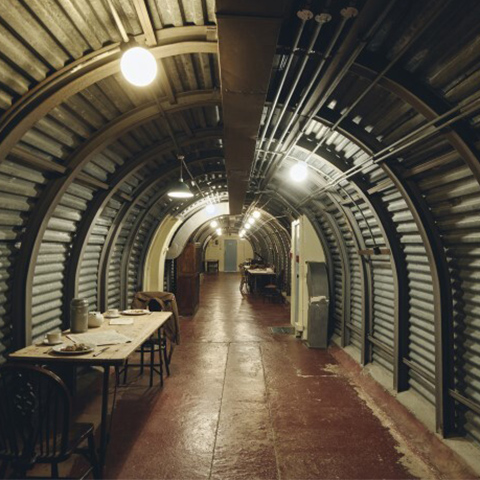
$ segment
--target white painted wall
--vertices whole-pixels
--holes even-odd
[[[217,237],[210,240],[207,245],[205,255],[205,260],[219,260],[219,271],[224,272],[224,251],[225,253],[224,241],[229,239],[233,240],[237,240],[237,264],[243,263],[248,258],[253,258],[253,250],[251,245],[246,239],[242,239],[237,235],[222,235],[221,237]]]
[[[318,237],[312,225],[306,216],[302,216],[298,219],[299,227],[299,276],[300,280],[299,285],[299,298],[293,298],[294,294],[294,289],[292,289],[292,309],[291,314],[292,324],[294,324],[294,308],[298,300],[299,304],[299,316],[297,325],[294,325],[298,331],[302,331],[302,338],[305,339],[308,325],[308,301],[307,276],[307,266],[306,262],[311,261],[325,262],[325,253]],[[292,286],[295,280],[294,275],[295,270],[294,267],[295,256],[292,251]],[[294,244],[294,240],[292,236],[292,247]]]
[[[163,291],[164,287],[164,275],[165,261],[171,239],[181,224],[183,220],[168,215],[164,219],[155,233],[149,249],[146,256],[146,262],[144,272],[144,279],[143,283],[145,291]]]

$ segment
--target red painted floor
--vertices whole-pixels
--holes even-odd
[[[109,453],[107,475],[114,478],[199,479],[255,479],[360,478],[414,478],[404,464],[419,462],[400,453],[398,444],[357,393],[346,377],[336,373],[334,358],[328,352],[309,350],[291,335],[271,335],[268,327],[289,324],[289,308],[278,304],[264,303],[262,299],[241,296],[238,290],[239,276],[232,274],[206,276],[201,291],[201,305],[195,317],[182,320],[182,344],[176,349],[172,365],[172,375],[166,381],[163,390],[146,391],[143,385],[124,393],[118,405]],[[416,471],[421,471],[422,466],[415,465]]]
[[[133,378],[129,386],[120,389],[108,453],[106,478],[165,479],[307,479],[328,478],[355,479],[388,478],[472,478],[471,472],[457,467],[455,456],[378,385],[362,376],[354,362],[335,360],[345,355],[338,347],[326,351],[310,350],[291,335],[272,335],[268,327],[289,324],[288,306],[266,303],[262,299],[241,296],[238,289],[240,278],[235,273],[206,276],[201,289],[201,304],[196,316],[181,320],[182,343],[175,351],[171,367],[172,375],[166,379],[164,387],[147,388],[146,378]],[[98,421],[100,383],[94,374],[83,404],[77,401],[83,412],[82,420]],[[377,399],[384,411],[396,413],[402,427],[396,428],[394,419],[380,413],[365,394],[364,387]],[[421,446],[415,451],[415,438]]]

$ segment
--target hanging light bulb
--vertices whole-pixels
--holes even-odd
[[[252,217],[250,217],[247,221],[248,224],[253,225],[255,223],[255,219]]]
[[[218,226],[218,222],[214,220],[214,221],[211,222],[210,225],[212,228],[216,228]]]
[[[221,228],[217,228],[216,231],[217,235],[220,236],[222,235],[222,230]]]
[[[259,211],[257,210],[255,210],[252,215],[254,215],[252,216],[256,219],[260,218],[261,215]]]
[[[182,176],[183,156],[179,155],[178,158],[180,162],[180,178],[168,192],[167,195],[172,198],[189,198],[193,197],[193,194],[186,183],[184,183]]]
[[[120,68],[123,75],[130,84],[142,87],[151,84],[157,75],[157,62],[154,56],[148,49],[138,46],[134,46],[127,49],[123,54],[120,61]]]
[[[246,222],[245,227],[247,230],[251,228],[251,226],[248,222],[247,224]]]
[[[244,236],[246,233],[246,232],[244,229],[240,231],[240,236]]]
[[[291,167],[289,173],[292,180],[296,182],[300,182],[304,181],[307,177],[308,172],[306,164],[302,162],[297,163]]]

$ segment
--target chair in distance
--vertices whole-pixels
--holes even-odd
[[[275,277],[275,281],[264,286],[262,290],[262,294],[265,299],[271,299],[273,303],[273,301],[277,299],[284,303],[284,298],[282,294],[282,290],[284,283],[284,269]]]
[[[160,381],[160,385],[163,386],[163,370],[164,364],[168,377],[170,374],[170,363],[174,348],[174,344],[178,342],[179,338],[178,321],[178,313],[175,296],[169,292],[136,292],[130,308],[146,308],[152,311],[172,310],[173,314],[174,323],[173,333],[171,328],[169,335],[166,331],[167,325],[153,335],[143,343],[137,351],[140,353],[140,360],[137,364],[127,361],[123,369],[123,383],[127,382],[128,371],[130,367],[140,367],[140,375],[143,375],[145,367],[149,368],[150,377],[148,386],[153,387],[153,376],[155,372],[159,375]],[[145,361],[145,354],[149,355],[151,361]],[[155,360],[155,353],[158,353],[158,361]]]
[[[71,423],[72,403],[70,393],[62,380],[54,373],[44,368],[28,365],[6,364],[0,367],[0,458],[1,464],[0,477],[4,479],[10,470],[12,478],[27,478],[27,472],[33,468],[35,464],[51,464],[51,478],[59,478],[59,464],[70,458],[71,454],[82,454],[89,460],[90,466],[81,478],[93,473],[94,478],[98,478],[98,466],[94,438],[94,426],[90,423]],[[84,441],[88,441],[88,448],[79,448]]]
[[[246,273],[245,263],[241,263],[238,265],[241,276],[241,280],[239,288],[240,292],[243,296],[244,293],[249,293],[249,289],[247,271]]]

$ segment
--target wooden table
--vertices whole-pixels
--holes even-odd
[[[275,276],[275,271],[271,268],[251,268],[246,270],[249,275],[252,276],[254,284],[254,291],[256,294],[258,289],[257,280],[260,275],[261,276]]]
[[[168,321],[172,314],[171,312],[152,312],[151,314],[133,317],[133,325],[108,325],[108,318],[100,328],[89,329],[89,333],[114,330],[129,337],[132,341],[128,343],[109,346],[107,350],[99,353],[105,347],[99,346],[91,353],[79,355],[63,355],[52,352],[50,346],[41,345],[31,345],[9,355],[9,360],[39,364],[58,364],[98,366],[103,367],[103,382],[101,415],[99,456],[100,470],[103,476],[108,440],[108,431],[107,427],[110,366],[123,366],[130,355],[134,353],[137,348]],[[66,331],[61,336],[65,344],[73,344],[66,336],[70,332]]]

